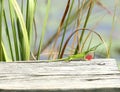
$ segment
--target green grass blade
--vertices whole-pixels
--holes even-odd
[[[21,11],[23,14],[24,6],[24,4],[23,6],[24,2],[25,1],[21,0]]]
[[[14,60],[14,58],[13,53],[11,40],[9,32],[9,28],[8,28],[6,16],[5,11],[3,11],[4,19],[5,26],[5,30],[7,37],[9,45],[8,44],[9,47],[12,59],[13,62]]]
[[[3,6],[4,8],[3,3],[4,5],[3,0],[0,0],[0,61],[4,60],[3,59],[3,55],[2,44],[2,24],[3,12]]]
[[[14,8],[16,15],[19,20],[22,33],[23,37],[23,39],[20,39],[18,40],[22,40],[22,49],[23,51],[22,60],[29,60],[30,54],[30,46],[28,37],[27,30],[25,24],[24,19],[22,15],[21,11],[16,0],[10,0],[10,1],[12,4]]]
[[[61,42],[59,51],[58,56],[58,58],[60,58],[60,54],[62,49],[63,43],[67,29],[69,18],[70,20],[70,15],[73,7],[74,1],[75,0],[72,0],[72,1],[68,15],[66,22],[66,24],[64,25],[66,25],[64,29],[64,32],[63,33]]]
[[[100,44],[94,46],[87,50],[87,52],[95,51],[102,43],[98,43]]]
[[[71,33],[71,36],[70,34],[66,41],[64,45],[63,46],[60,57],[62,58],[63,55],[68,44],[68,43],[72,37],[75,33],[81,30],[86,30],[93,33],[97,36],[98,36],[98,37],[104,45],[105,46],[107,55],[108,55],[108,48],[104,40],[101,36],[101,35],[96,32],[91,30],[92,29],[83,29],[77,28],[76,30]],[[88,49],[87,48],[87,50],[88,50]],[[91,50],[92,52],[92,49]],[[80,51],[80,53],[81,53],[81,52]]]
[[[112,36],[113,35],[115,28],[115,24],[116,20],[115,19],[117,12],[117,4],[116,6],[117,2],[115,1],[114,9],[114,13],[112,23],[112,28],[110,32],[109,44],[108,51],[108,58],[110,58],[111,54],[112,42],[113,42],[112,39],[113,41]]]
[[[74,10],[72,14],[71,13],[70,17],[68,21],[68,25],[66,25],[67,20],[65,20],[64,24],[62,26],[61,33],[65,27],[71,24],[76,20],[78,16],[80,11],[81,11],[81,8],[77,10]],[[48,42],[46,42],[44,46],[43,46],[41,51],[43,51],[54,41],[57,34],[58,34],[56,30],[56,34],[55,32],[51,38],[50,36],[50,40],[49,38]],[[87,0],[85,4],[86,5],[81,6],[83,7],[82,10],[84,13],[85,11],[87,7],[86,7],[89,2],[89,0]]]
[[[86,44],[89,37],[90,40],[88,45],[88,49],[87,47],[88,50],[90,46],[92,41],[92,35],[91,37],[89,36],[93,34],[90,34],[93,32],[89,32],[85,38],[85,40],[84,40],[82,45],[81,48],[81,53],[84,47],[85,47],[85,42]]]
[[[2,41],[2,45],[3,55],[3,61],[7,62],[11,62],[12,60],[9,58],[8,57],[7,52],[3,43]]]
[[[20,60],[19,50],[18,43],[17,38],[18,40],[17,35],[15,24],[16,24],[15,21],[16,21],[15,14],[12,4],[10,1],[10,0],[9,1],[9,9],[11,22],[12,30],[13,38],[14,46],[15,56],[15,60],[18,60],[16,61]]]
[[[42,34],[40,39],[38,52],[37,55],[37,59],[39,59],[42,46],[45,33],[47,24],[48,17],[51,3],[51,0],[48,0],[47,8],[46,13],[46,14],[43,26],[42,30]]]
[[[33,22],[34,24],[33,20],[34,22],[34,17],[36,5],[36,0],[27,0],[27,4],[26,17],[26,26],[28,34],[29,42],[31,42],[31,38],[33,30]]]
[[[91,12],[92,8],[94,2],[93,1],[89,1],[90,3],[87,14],[83,28],[84,29],[86,28]],[[81,44],[82,40],[82,39],[84,35],[85,30],[81,30],[83,31],[82,32],[80,36],[79,42],[76,47],[74,54],[77,54],[79,50],[79,45]]]

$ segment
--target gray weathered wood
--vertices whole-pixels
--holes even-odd
[[[120,73],[117,67],[116,62],[114,59],[95,59],[91,61],[72,61],[67,63],[65,62],[38,62],[40,63],[34,62],[28,62],[30,63],[25,62],[17,63],[18,62],[11,63],[7,63],[1,62],[0,65],[0,92],[39,92],[85,92],[120,92]]]

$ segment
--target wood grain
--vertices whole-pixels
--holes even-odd
[[[114,59],[95,59],[91,61],[82,61],[60,62],[44,62],[32,61],[28,63],[29,62],[22,62],[7,63],[1,62],[0,65],[0,92],[105,92],[120,92],[120,72],[117,67],[116,62]]]

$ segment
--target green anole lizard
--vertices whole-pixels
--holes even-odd
[[[97,47],[101,45],[102,44],[99,44],[95,46],[86,51],[83,52],[75,55],[71,55],[65,58],[60,59],[48,60],[38,60],[41,61],[53,62],[58,61],[65,61],[78,60],[79,59],[80,60],[81,59],[86,60],[84,58],[89,52],[94,51],[98,48]]]

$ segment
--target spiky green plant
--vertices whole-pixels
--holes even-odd
[[[10,30],[8,25],[7,22],[6,12],[3,5],[4,0],[0,0],[1,4],[0,2],[1,5],[0,10],[1,8],[0,16],[1,14],[0,19],[0,27],[1,25],[0,33],[1,37],[0,35],[0,43],[1,41],[0,48],[0,53],[1,51],[0,61],[3,61],[3,56],[1,55],[4,55],[4,60],[9,60],[13,61],[18,60],[16,61],[23,60],[29,60],[30,58],[30,45],[31,39],[33,28],[33,19],[34,17],[36,4],[36,0],[27,0],[26,15],[26,24],[25,22],[22,10],[20,8],[20,6],[19,6],[17,1],[15,0],[8,0],[9,6],[9,10],[10,18],[11,22],[12,32],[13,35],[11,37],[10,32]],[[5,30],[7,37],[6,35],[9,44],[8,46],[10,50],[10,56],[12,57],[8,57],[7,53],[5,49],[4,44],[2,41],[2,20],[4,17],[4,22]],[[13,42],[12,44],[12,39],[10,38],[13,38]],[[14,45],[14,46],[11,45],[15,44]],[[6,58],[11,58],[9,59]]]
[[[0,61],[4,60],[3,59],[3,53],[2,40],[2,24],[3,12],[3,6],[4,8],[3,4],[4,6],[3,0],[0,0]]]
[[[52,3],[52,0],[47,0],[46,9],[45,19],[44,20],[42,29],[41,32],[40,30],[41,34],[38,39],[39,43],[38,41],[37,53],[32,53],[34,52],[32,48],[33,44],[34,45],[32,41],[36,30],[35,26],[35,14],[37,5],[37,0],[26,0],[26,4],[24,0],[19,1],[22,2],[19,4],[17,0],[8,0],[9,12],[7,12],[5,7],[4,5],[5,0],[0,0],[0,61],[12,61],[29,60],[32,58],[31,57],[38,60],[39,59],[41,54],[46,48],[50,44],[54,41],[53,47],[56,50],[57,42],[60,36],[62,37],[60,41],[58,48],[57,46],[58,56],[57,54],[56,58],[62,58],[67,45],[64,42],[68,43],[67,39],[64,37],[67,35],[68,29],[69,27],[70,29],[71,25],[75,24],[75,26],[76,27],[72,28],[76,30],[74,32],[73,30],[67,38],[71,39],[72,38],[71,34],[78,32],[77,36],[76,39],[78,39],[77,43],[75,43],[76,46],[72,54],[74,54],[81,53],[84,48],[86,43],[89,38],[91,39],[89,43],[88,50],[92,42],[92,38],[90,38],[91,32],[91,31],[86,35],[86,29],[93,30],[95,29],[89,28],[87,26],[90,21],[89,20],[92,15],[93,6],[96,5],[100,6],[110,14],[111,14],[109,10],[98,0],[81,0],[83,1],[78,0],[78,7],[76,7],[75,0],[68,0],[65,7],[64,12],[62,17],[61,15],[61,19],[57,30],[46,43],[45,45],[44,43],[45,35],[47,27],[48,20],[50,11],[50,7]],[[96,33],[101,40],[101,36],[96,32],[92,31],[92,33]],[[3,34],[4,32],[6,36],[6,39],[3,39]],[[110,49],[107,49],[107,54],[111,53],[110,52]],[[82,29],[81,32],[76,31],[80,29]],[[11,22],[9,25],[9,17]],[[115,14],[113,17],[114,20],[115,16]],[[7,44],[9,46],[6,46],[6,42]],[[27,5],[25,7],[24,3],[25,4]],[[105,44],[104,40],[103,43]],[[8,50],[9,48],[9,52]]]

